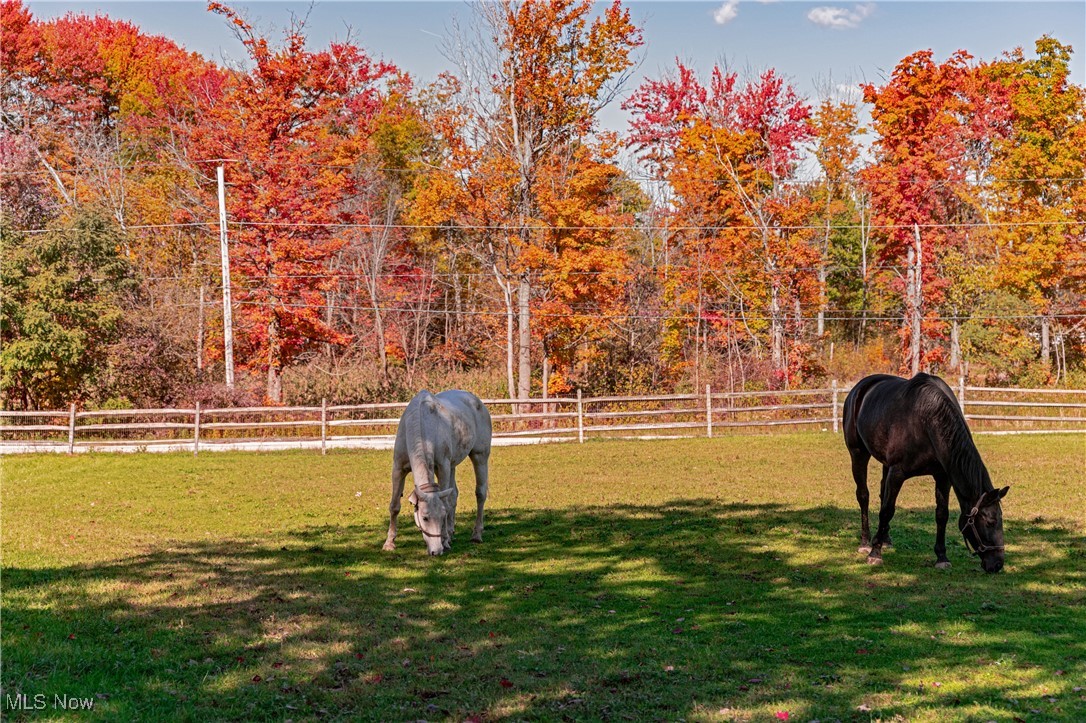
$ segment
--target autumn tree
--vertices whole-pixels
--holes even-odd
[[[156,162],[151,141],[161,107],[187,97],[197,79],[209,70],[210,64],[164,37],[146,35],[130,23],[99,16],[71,14],[46,22],[37,21],[18,0],[6,0],[0,5],[5,41],[2,54],[4,106],[0,133],[20,139],[17,145],[34,153],[42,179],[49,179],[58,209],[70,212],[81,204],[106,208],[121,227],[171,221],[168,205],[161,203],[165,189],[177,179]]]
[[[1012,131],[996,142],[991,169],[995,205],[992,216],[996,222],[999,257],[996,287],[1021,299],[1038,319],[1039,355],[1044,367],[1051,365],[1053,330],[1061,315],[1082,311],[1086,279],[1086,247],[1082,243],[1086,209],[1086,185],[1082,181],[1086,168],[1086,90],[1069,82],[1071,48],[1046,35],[1035,43],[1036,56],[1027,59],[1020,47],[992,66],[992,75],[1009,90]]]
[[[936,63],[931,51],[918,51],[900,61],[885,86],[863,85],[865,101],[870,104],[876,140],[873,145],[875,160],[861,175],[871,195],[873,224],[883,242],[879,259],[882,264],[899,269],[898,287],[902,289],[905,311],[902,330],[904,367],[913,373],[944,357],[941,345],[925,345],[922,338],[942,339],[946,331],[937,314],[950,280],[947,273],[963,268],[945,260],[947,252],[956,248],[960,256],[969,245],[976,242],[979,232],[969,233],[983,221],[983,199],[978,196],[987,177],[993,143],[1006,129],[1005,93],[965,51],[958,51],[942,63]],[[961,312],[949,309],[951,318]]]
[[[373,128],[373,119],[382,106],[382,80],[394,78],[394,67],[374,61],[352,43],[332,43],[326,51],[308,51],[303,20],[293,19],[280,47],[275,47],[236,12],[215,2],[208,9],[226,18],[245,47],[252,67],[225,74],[220,85],[207,84],[194,117],[174,118],[177,133],[183,137],[187,153],[201,173],[209,192],[217,164],[226,164],[227,210],[231,222],[232,268],[241,283],[237,291],[239,348],[245,364],[266,374],[266,397],[275,403],[282,399],[282,370],[313,345],[346,343],[348,338],[325,321],[326,293],[335,281],[327,274],[329,261],[343,245],[342,226],[354,220],[344,202],[359,191],[359,178],[351,171]]]
[[[865,200],[856,182],[859,169],[860,150],[859,137],[864,131],[859,124],[856,104],[850,100],[836,100],[827,92],[813,115],[814,155],[823,173],[811,190],[818,216],[812,221],[824,228],[819,246],[817,336],[820,340],[826,332],[825,316],[830,302],[834,302],[836,309],[862,311],[866,306],[868,275],[867,261],[869,241],[863,211]]]
[[[443,134],[449,154],[445,179],[433,179],[420,196],[420,218],[430,218],[436,225],[451,224],[470,232],[461,236],[482,267],[492,273],[504,303],[506,318],[506,368],[509,393],[527,399],[531,388],[532,305],[535,298],[555,298],[556,289],[541,290],[541,263],[557,260],[558,255],[540,250],[560,246],[571,232],[552,228],[575,225],[575,220],[555,215],[547,185],[570,178],[572,168],[592,160],[609,163],[614,149],[594,138],[598,112],[612,100],[631,69],[633,52],[641,43],[640,33],[618,1],[597,13],[589,0],[549,0],[545,2],[505,2],[479,4],[475,37],[464,32],[446,53],[459,67],[460,81],[447,79],[449,108]],[[581,234],[582,260],[593,258],[588,247],[597,248],[597,262],[614,240],[605,234]],[[581,191],[608,192],[608,186],[586,184]],[[617,225],[611,216],[596,216],[599,226]],[[598,212],[608,204],[595,200],[588,201]]]
[[[781,379],[787,378],[790,359],[785,337],[790,330],[796,342],[803,331],[803,309],[817,290],[804,272],[818,260],[810,228],[811,202],[789,182],[795,171],[801,145],[811,137],[810,108],[787,82],[770,69],[749,83],[740,83],[737,74],[715,66],[705,86],[691,69],[678,62],[675,74],[643,83],[624,105],[633,113],[630,142],[641,158],[670,184],[676,195],[675,225],[685,247],[685,269],[670,280],[668,293],[678,315],[684,307],[695,314],[695,361],[703,332],[713,328],[724,337],[744,337],[756,347],[767,341],[773,372]]]

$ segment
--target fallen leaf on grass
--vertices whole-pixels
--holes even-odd
[[[780,720],[789,720],[790,716],[789,712],[785,711],[777,711],[775,714],[776,718]]]
[[[504,688],[511,688],[514,684],[506,678],[502,678],[500,681],[500,685]]]

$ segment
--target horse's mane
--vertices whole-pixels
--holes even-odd
[[[926,375],[918,375],[908,381],[907,391],[915,396],[917,408],[923,411],[927,421],[927,431],[934,444],[947,450],[951,481],[954,486],[963,485],[959,491],[968,495],[969,499],[974,499],[993,488],[988,472],[976,447],[964,416],[950,388],[937,378]]]

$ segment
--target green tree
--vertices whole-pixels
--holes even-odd
[[[104,214],[84,210],[63,228],[53,228],[42,234],[21,233],[0,226],[1,249],[0,280],[4,291],[0,307],[0,384],[6,405],[30,409],[58,408],[86,397],[96,377],[103,372],[109,345],[116,340],[123,314],[121,302],[124,294],[136,286],[129,261],[119,252],[121,235],[116,225]]]

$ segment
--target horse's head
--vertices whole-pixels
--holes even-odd
[[[414,519],[417,525],[422,531],[429,555],[440,555],[444,553],[445,527],[447,508],[447,498],[456,490],[451,487],[444,490],[437,490],[436,488],[424,489],[416,486],[408,499],[415,506]]]
[[[1000,571],[1004,564],[1004,545],[1002,515],[1000,500],[1009,492],[1009,486],[1001,489],[994,489],[982,494],[968,514],[963,511],[959,518],[959,526],[968,548],[976,555],[980,557],[982,568],[987,572],[992,573]]]

